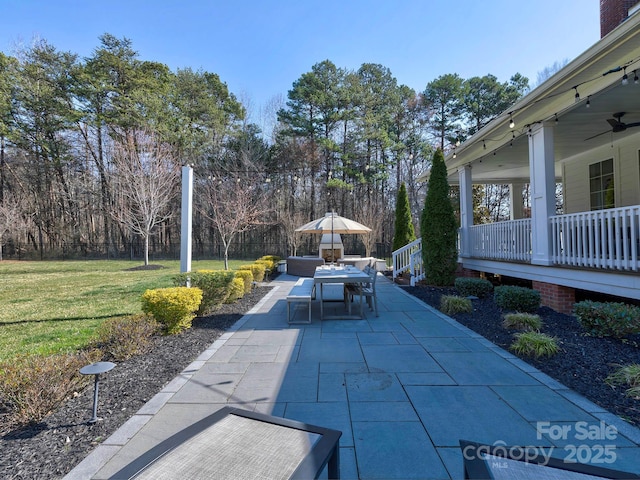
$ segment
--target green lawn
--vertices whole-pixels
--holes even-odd
[[[97,326],[106,318],[124,316],[141,312],[141,295],[148,289],[173,286],[172,277],[180,272],[180,261],[164,261],[152,262],[166,268],[151,270],[131,270],[142,265],[139,261],[106,260],[102,261],[56,261],[24,262],[0,261],[0,361],[12,358],[17,355],[37,353],[46,354],[80,348],[88,344]],[[225,268],[222,261],[193,261],[192,270]],[[234,268],[251,261],[230,261],[230,268]]]

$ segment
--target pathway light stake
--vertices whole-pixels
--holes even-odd
[[[89,423],[96,423],[99,419],[97,416],[98,395],[99,389],[99,374],[107,372],[114,368],[116,364],[109,362],[97,362],[92,364],[85,366],[80,369],[80,373],[83,375],[95,375],[94,388],[93,413],[92,417],[89,421]]]

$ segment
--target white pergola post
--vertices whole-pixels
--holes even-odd
[[[515,183],[509,185],[510,208],[510,220],[520,219],[524,218],[523,199],[523,194],[522,194],[524,186],[522,183]]]
[[[186,165],[182,167],[182,193],[181,216],[181,252],[180,257],[181,273],[187,273],[191,271],[192,243],[192,210],[193,188],[193,170],[191,166]]]
[[[555,180],[554,135],[553,126],[545,123],[533,125],[529,138],[529,159],[530,169],[531,203],[532,253],[531,263],[537,265],[551,265],[551,234],[549,226],[549,218],[555,214]]]
[[[465,257],[469,257],[471,253],[470,244],[470,236],[469,227],[473,226],[473,198],[472,183],[471,166],[467,165],[458,170],[460,195],[460,256]]]

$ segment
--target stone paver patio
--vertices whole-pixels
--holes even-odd
[[[313,303],[313,322],[309,325],[287,325],[285,296],[298,278],[282,274],[271,284],[275,287],[267,296],[127,422],[64,478],[70,479],[105,479],[137,456],[179,430],[228,405],[341,430],[341,479],[463,479],[462,456],[459,439],[495,444],[553,447],[554,456],[565,459],[576,447],[596,461],[600,445],[613,445],[615,463],[602,463],[598,466],[640,473],[640,431],[412,296],[380,275],[377,284],[379,318],[367,310],[367,319],[319,321],[318,302]],[[583,428],[596,433],[603,422],[618,428],[614,439],[599,438],[597,433],[583,440]],[[328,310],[343,311],[342,303],[328,304]],[[302,306],[294,314],[302,320],[308,313]],[[564,426],[567,435],[553,435]],[[211,462],[215,457],[213,452],[206,459]]]

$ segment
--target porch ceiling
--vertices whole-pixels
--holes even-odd
[[[446,159],[450,184],[458,183],[457,171],[464,166],[471,165],[473,183],[516,183],[529,181],[529,154],[528,133],[530,126],[543,123],[554,126],[554,136],[556,168],[556,178],[560,180],[562,161],[603,145],[613,144],[630,135],[640,134],[640,127],[630,128],[622,132],[612,133],[611,126],[607,121],[617,112],[626,112],[621,121],[626,123],[640,122],[640,84],[634,84],[634,69],[640,77],[640,14],[635,14],[623,24],[528,95],[501,116],[493,121],[456,149],[456,159],[451,151]],[[623,86],[621,82],[623,71],[608,72],[626,64],[629,83]],[[510,117],[515,121],[515,129],[508,128]],[[576,103],[575,96],[577,90],[581,99]]]

